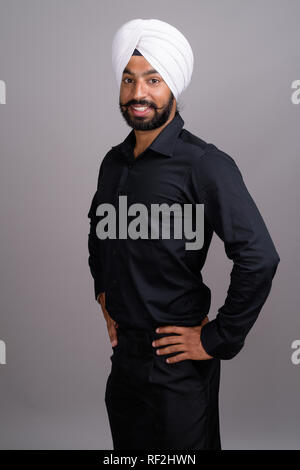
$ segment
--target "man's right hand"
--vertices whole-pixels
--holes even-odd
[[[112,347],[116,346],[118,341],[117,334],[117,329],[118,325],[115,320],[112,319],[109,314],[105,307],[105,292],[103,292],[98,295],[97,299],[98,303],[100,303],[107,325],[108,332]]]

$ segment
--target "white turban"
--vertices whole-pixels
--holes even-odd
[[[176,100],[181,93],[190,83],[194,62],[194,56],[189,42],[179,30],[167,23],[156,19],[134,19],[124,24],[116,33],[113,39],[112,48],[112,62],[115,73],[118,86],[120,88],[124,68],[128,63],[134,50],[137,49],[145,58],[159,73],[173,93]]]

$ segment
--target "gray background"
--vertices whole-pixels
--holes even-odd
[[[0,5],[0,77],[7,85],[7,104],[0,105],[1,189],[1,303],[0,338],[7,343],[7,364],[0,366],[0,447],[8,449],[113,449],[104,400],[105,385],[110,369],[111,348],[103,316],[94,299],[92,280],[87,263],[88,209],[95,190],[100,162],[109,149],[123,140],[130,131],[121,117],[118,106],[118,91],[111,63],[111,41],[116,30],[125,22],[135,18],[157,18],[176,26],[190,41],[196,59],[191,84],[179,99],[185,128],[230,154],[238,164],[248,188],[263,216],[281,258],[271,293],[241,352],[231,361],[222,361],[220,400],[222,444],[224,449],[299,449],[299,367],[291,362],[291,341],[300,338],[298,299],[299,243],[298,200],[299,194],[300,106],[291,103],[291,82],[300,78],[299,59],[300,30],[299,25],[300,1],[282,0],[156,1],[44,0],[2,1]],[[221,240],[214,235],[203,278],[212,290],[213,299],[209,317],[213,318],[225,300],[232,263],[226,257]]]

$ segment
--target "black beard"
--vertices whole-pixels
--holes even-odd
[[[152,105],[149,106],[154,110],[154,115],[152,119],[150,119],[140,116],[131,116],[128,110],[130,105],[145,105],[148,103],[142,102],[138,103],[136,102],[132,102],[128,105],[122,106],[119,100],[119,107],[122,115],[127,124],[132,128],[136,130],[152,130],[160,127],[165,124],[168,120],[170,116],[172,110],[174,98],[172,91],[168,103],[160,109],[158,109]]]

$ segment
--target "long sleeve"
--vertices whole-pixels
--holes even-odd
[[[194,187],[204,204],[205,222],[210,224],[212,228],[224,243],[225,250],[227,257],[233,261],[233,267],[230,276],[230,283],[224,305],[218,309],[217,317],[203,326],[201,333],[201,340],[204,348],[209,355],[223,359],[231,359],[242,349],[247,335],[257,318],[270,292],[273,278],[276,272],[280,259],[269,233],[257,207],[246,187],[241,173],[233,159],[223,152],[219,151],[211,153],[207,167],[201,174],[201,179],[207,170],[207,183],[201,191],[197,185],[197,171],[194,175]]]
[[[96,227],[100,217],[96,216],[97,205],[97,190],[93,197],[88,216],[90,219],[90,230],[88,236],[88,249],[89,253],[88,262],[90,269],[94,282],[94,292],[96,301],[98,301],[99,294],[105,291],[105,286],[103,268],[103,260],[101,256],[101,241],[98,237],[96,233]],[[103,177],[103,161],[102,161],[99,172],[98,181],[98,188],[99,186],[101,177]]]

